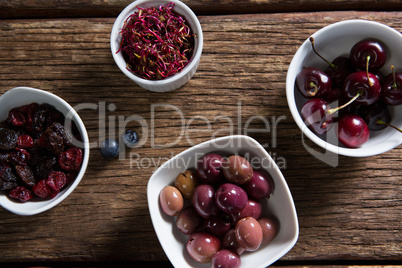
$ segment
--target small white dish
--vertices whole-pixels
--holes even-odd
[[[303,67],[316,67],[323,70],[328,65],[313,52],[309,39],[310,35],[300,47],[294,56],[291,62],[287,73],[286,84],[286,92],[288,105],[292,115],[297,125],[308,138],[325,150],[336,154],[354,157],[365,157],[380,154],[390,150],[398,146],[402,143],[402,134],[395,130],[389,127],[381,131],[370,131],[370,139],[359,148],[347,148],[339,144],[335,132],[335,126],[325,135],[318,136],[309,129],[304,123],[300,113],[301,108],[306,100],[295,87],[295,80],[297,75]],[[346,20],[329,25],[321,29],[312,35],[315,40],[315,47],[327,59],[332,60],[338,56],[348,56],[351,48],[357,42],[367,38],[375,38],[382,41],[388,48],[388,58],[383,68],[380,70],[386,75],[391,72],[390,66],[393,65],[397,68],[401,69],[402,55],[399,50],[402,46],[402,34],[394,29],[386,25],[377,22],[365,20]],[[402,129],[402,117],[397,115],[402,115],[402,105],[393,107],[389,106],[392,117],[391,124],[396,126]]]
[[[268,199],[262,200],[263,211],[262,214],[272,214],[278,219],[280,226],[280,230],[276,238],[271,243],[261,246],[256,252],[246,252],[241,255],[241,267],[247,267],[260,268],[269,266],[288,252],[295,244],[298,238],[299,231],[296,211],[292,197],[286,181],[277,165],[263,147],[255,140],[247,136],[239,135],[235,135],[211,140],[192,147],[179,154],[172,158],[155,171],[148,182],[147,193],[148,204],[153,225],[159,240],[167,256],[174,267],[210,267],[210,264],[202,264],[198,263],[191,258],[186,251],[186,244],[189,236],[184,235],[176,228],[175,217],[170,217],[164,214],[159,203],[159,193],[164,186],[173,185],[178,174],[189,168],[194,168],[198,159],[204,155],[211,152],[216,152],[226,155],[237,154],[249,157],[250,160],[260,161],[261,165],[272,177],[274,181],[275,189],[269,200]]]
[[[200,22],[192,10],[182,2],[178,0],[137,0],[126,7],[118,16],[112,28],[110,42],[112,55],[117,65],[124,74],[140,86],[151,91],[160,92],[164,92],[174,90],[181,87],[189,81],[197,70],[201,57],[203,46],[203,34]],[[123,57],[122,52],[116,53],[120,47],[121,37],[120,32],[126,19],[132,14],[138,10],[137,6],[142,8],[151,7],[157,7],[174,2],[173,12],[174,11],[184,17],[195,35],[194,44],[194,49],[192,58],[185,68],[180,72],[168,78],[160,80],[147,80],[139,77],[127,69],[127,64]]]
[[[29,201],[24,203],[11,200],[4,192],[0,191],[0,205],[7,210],[16,214],[26,216],[40,213],[50,209],[57,205],[71,194],[80,182],[84,175],[89,161],[89,141],[86,129],[81,119],[75,110],[65,101],[61,98],[49,92],[43,90],[27,87],[16,87],[6,92],[0,96],[0,121],[3,121],[7,118],[9,110],[13,108],[28,104],[35,102],[40,104],[45,103],[49,104],[53,106],[67,117],[72,119],[76,124],[82,138],[83,147],[83,159],[81,168],[75,180],[67,187],[58,193],[53,199],[41,201]]]

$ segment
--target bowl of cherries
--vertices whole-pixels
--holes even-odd
[[[18,215],[33,215],[43,212],[52,208],[69,196],[79,184],[85,173],[89,159],[89,143],[87,131],[77,112],[65,101],[52,93],[43,90],[27,87],[15,87],[0,96],[0,206]]]
[[[172,158],[155,171],[148,183],[147,192],[149,209],[154,229],[165,252],[174,267],[251,267],[262,268],[268,266],[280,258],[292,248],[298,239],[298,220],[292,196],[281,171],[267,152],[257,141],[247,136],[235,135],[211,140],[192,147]]]
[[[388,151],[401,144],[402,140],[402,118],[398,115],[402,113],[402,56],[399,52],[402,45],[402,34],[389,26],[376,22],[364,20],[347,20],[324,27],[312,35],[303,43],[294,56],[288,70],[286,82],[287,101],[292,115],[298,126],[307,137],[326,150],[337,154],[355,157],[363,157],[375,155]]]

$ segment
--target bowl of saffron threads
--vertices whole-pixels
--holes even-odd
[[[124,74],[143,88],[156,92],[164,92],[174,90],[183,86],[192,78],[198,67],[203,47],[203,35],[201,25],[197,17],[191,9],[179,0],[137,0],[126,7],[118,16],[112,28],[110,44],[113,57],[117,65]]]

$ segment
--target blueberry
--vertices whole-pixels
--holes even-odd
[[[102,156],[107,159],[112,159],[117,157],[119,153],[119,144],[116,140],[108,138],[108,139],[105,140],[100,144],[99,149]]]
[[[129,148],[136,146],[139,140],[139,137],[136,131],[132,130],[126,130],[122,135],[122,139],[126,146],[131,147]]]

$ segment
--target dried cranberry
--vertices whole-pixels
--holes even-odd
[[[32,189],[35,195],[42,198],[46,198],[50,197],[53,193],[53,189],[46,183],[46,179],[42,179],[44,180],[40,180]]]
[[[27,186],[32,187],[36,184],[36,180],[35,179],[34,174],[30,167],[28,166],[17,165],[15,168],[17,174]]]
[[[26,118],[23,112],[19,111],[17,108],[13,108],[15,109],[10,110],[7,120],[13,125],[18,127],[24,125],[26,122]]]
[[[9,192],[9,196],[13,198],[18,199],[22,202],[25,202],[33,198],[33,194],[32,191],[23,186],[17,186]]]
[[[20,148],[31,148],[33,146],[34,142],[33,138],[31,136],[27,135],[20,135],[19,137],[18,135],[17,146]]]
[[[83,155],[82,150],[79,148],[75,147],[67,150],[60,154],[58,162],[60,166],[62,169],[67,171],[76,170],[76,171],[80,169],[82,163],[82,159]]]
[[[58,191],[63,188],[66,184],[67,178],[66,180],[66,175],[64,172],[60,171],[54,171],[50,172],[46,181],[47,185],[53,189],[54,191]]]
[[[17,132],[8,128],[0,127],[0,149],[9,150],[15,148],[17,144],[18,136]]]

